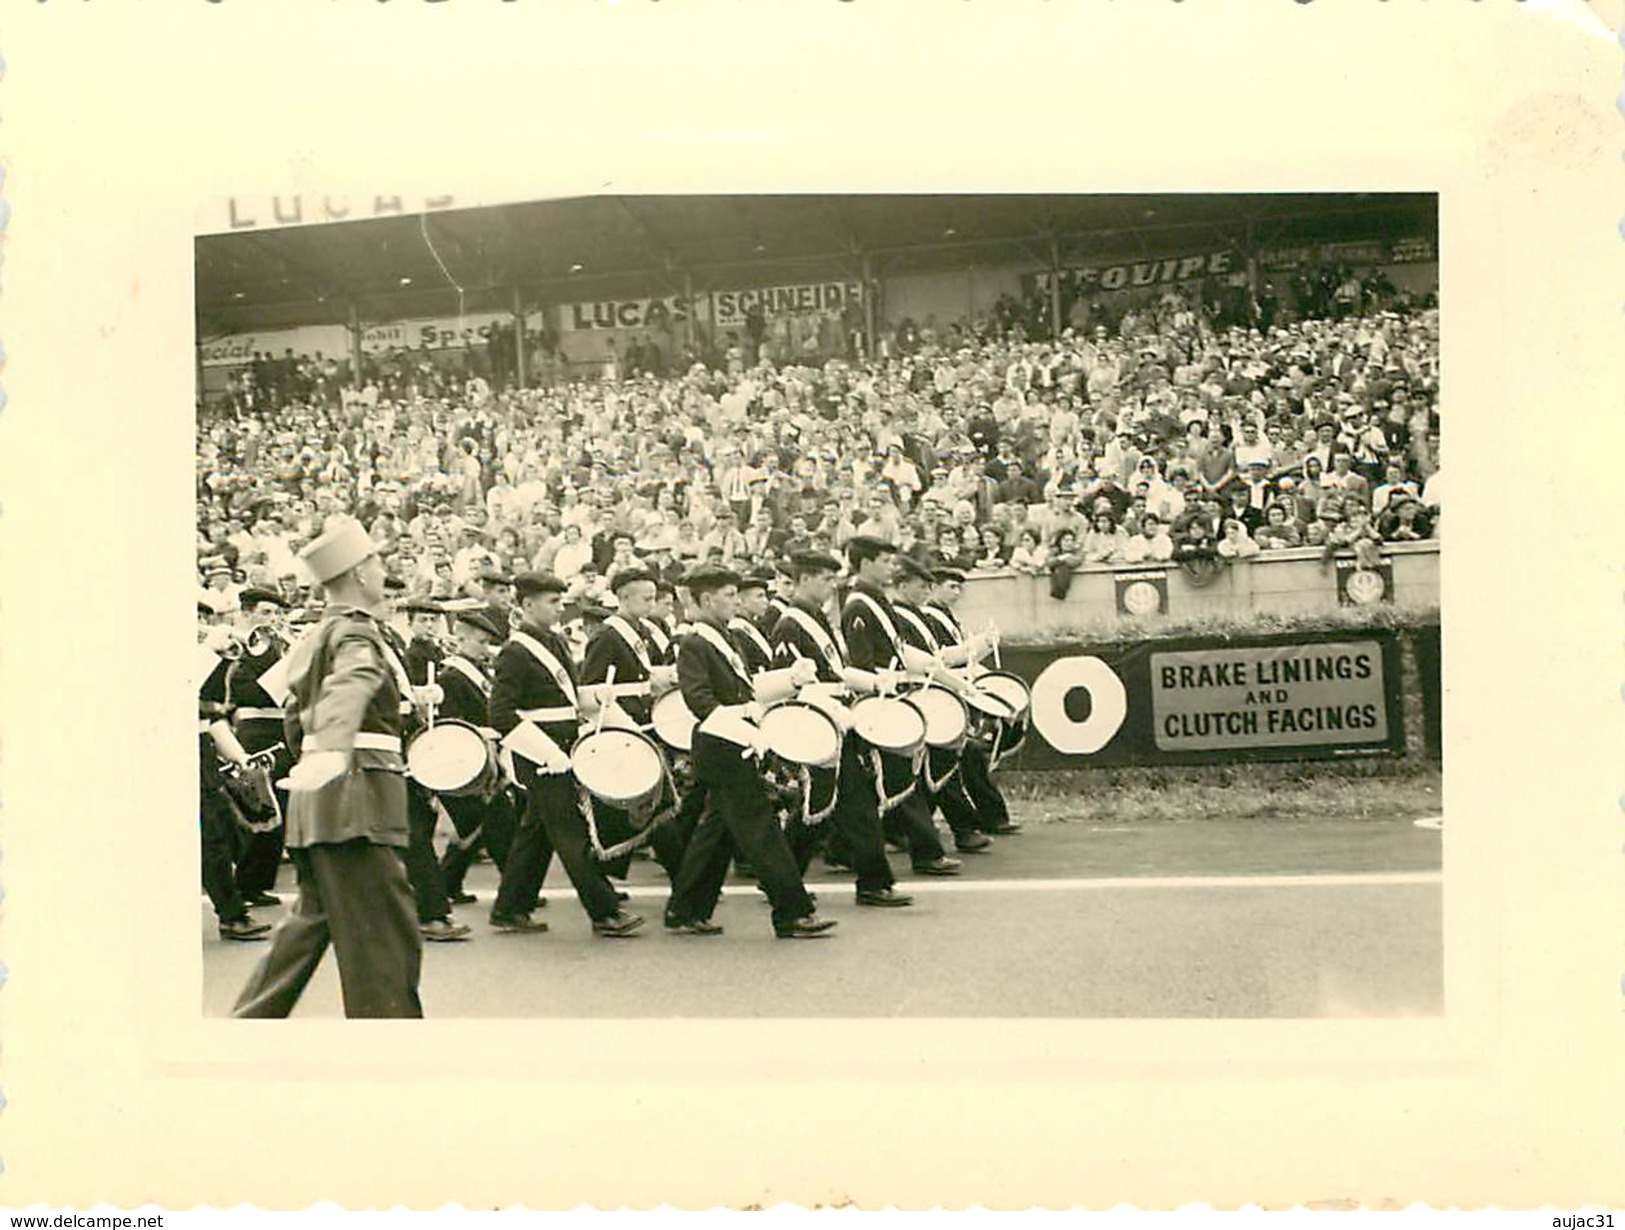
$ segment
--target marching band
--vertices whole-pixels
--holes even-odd
[[[307,547],[307,560],[350,563],[315,627],[304,628],[277,592],[246,590],[237,626],[203,628],[199,695],[204,882],[225,939],[266,939],[249,910],[268,905],[285,843],[299,870],[302,907],[308,875],[320,878],[324,832],[367,826],[336,814],[351,803],[327,775],[302,787],[308,760],[332,750],[316,733],[335,719],[329,655],[342,645],[374,692],[347,692],[348,777],[404,796],[400,817],[370,839],[398,852],[420,943],[469,938],[450,910],[476,901],[463,887],[467,870],[483,849],[501,873],[488,921],[497,933],[546,932],[540,888],[556,854],[596,936],[624,939],[645,926],[618,887],[636,856],[653,857],[672,882],[662,922],[674,935],[721,935],[712,916],[731,862],[754,877],[769,901],[776,936],[821,939],[833,931],[804,884],[813,855],[851,873],[859,906],[906,908],[886,847],[905,849],[917,876],[959,875],[935,822],[940,814],[960,855],[988,854],[996,838],[1018,832],[993,773],[1024,737],[1030,697],[1022,680],[998,668],[997,630],[967,634],[953,611],[965,577],[953,568],[925,569],[881,539],[859,536],[847,543],[849,590],[836,606],[842,562],[818,551],[794,555],[779,578],[702,565],[680,581],[687,622],[678,623],[675,588],[636,566],[613,576],[614,611],[600,612],[578,654],[564,632],[563,583],[547,573],[490,578],[491,604],[472,598],[407,605],[402,637],[387,583],[371,596],[342,588],[365,570],[350,557],[371,547],[342,524]],[[290,994],[287,962],[246,989],[241,1014],[274,1014]],[[435,830],[450,831],[443,856],[434,855]]]

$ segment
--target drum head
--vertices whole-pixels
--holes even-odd
[[[974,690],[965,694],[963,699],[968,708],[985,717],[1003,720],[1011,720],[1016,716],[1016,712],[1007,701],[989,691]]]
[[[904,700],[887,697],[866,697],[853,707],[854,728],[865,741],[882,750],[907,753],[924,742],[926,732],[926,719],[916,706]]]
[[[461,722],[447,721],[424,731],[413,740],[407,751],[408,773],[431,792],[448,793],[460,790],[479,780],[487,768],[489,757],[488,745],[477,729]]]
[[[962,741],[966,733],[968,721],[965,705],[958,696],[942,687],[928,686],[909,695],[908,700],[923,713],[926,723],[925,739],[928,745],[941,748],[954,747]]]
[[[678,691],[670,691],[656,702],[652,709],[651,720],[656,735],[667,745],[677,751],[688,752],[692,750],[693,735],[697,722]]]
[[[760,722],[761,730],[774,753],[792,763],[805,766],[827,766],[838,761],[842,735],[833,720],[813,705],[790,702],[770,708]]]
[[[1030,691],[1026,685],[1019,677],[1003,672],[991,672],[976,678],[975,683],[978,688],[997,697],[1005,702],[1017,717],[1024,715],[1030,707]]]
[[[663,764],[658,750],[641,735],[630,731],[606,729],[579,739],[572,753],[571,764],[579,783],[594,796],[612,804],[625,805],[644,799],[659,790],[663,779]]]

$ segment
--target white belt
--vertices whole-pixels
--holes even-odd
[[[411,715],[415,713],[415,706],[414,702],[407,700],[402,700],[399,704],[399,712],[403,715]]]
[[[578,714],[576,708],[572,706],[516,710],[516,716],[522,720],[541,723],[562,722],[573,722],[577,720]]]
[[[236,717],[240,720],[282,720],[285,715],[283,709],[276,708],[243,707],[236,710]]]
[[[199,719],[198,730],[199,734],[209,734],[213,723],[212,719]]]
[[[357,732],[353,743],[354,749],[393,752],[399,754],[403,748],[399,736],[367,732]],[[301,752],[305,754],[335,749],[323,748],[316,743],[314,739],[308,738],[303,741]]]

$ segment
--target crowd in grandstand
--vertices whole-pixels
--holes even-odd
[[[269,357],[228,399],[200,412],[197,459],[198,553],[207,603],[228,612],[240,587],[268,585],[300,598],[296,553],[334,512],[354,513],[367,527],[391,569],[416,596],[480,595],[520,571],[550,571],[569,583],[572,602],[612,604],[609,583],[618,571],[640,565],[669,581],[705,560],[762,570],[800,550],[840,551],[853,535],[877,535],[926,564],[1061,577],[1090,564],[1170,560],[1210,568],[1296,547],[1377,560],[1385,544],[1434,537],[1440,520],[1438,311],[1330,287],[1321,314],[1231,318],[1173,289],[1116,313],[1092,313],[1054,340],[1030,340],[1020,311],[941,329],[888,330],[877,355],[800,365],[751,353],[600,380],[518,389],[508,368],[457,380],[425,353],[387,355],[355,389],[333,361]]]

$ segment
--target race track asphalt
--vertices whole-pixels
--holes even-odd
[[[992,854],[965,856],[962,877],[922,882],[894,855],[901,888],[918,894],[911,909],[875,910],[855,906],[850,878],[814,864],[807,880],[822,913],[840,922],[828,939],[790,942],[774,938],[761,894],[747,882],[731,880],[715,917],[727,934],[712,939],[665,934],[660,925],[666,878],[653,862],[635,861],[627,887],[647,926],[635,939],[596,939],[555,861],[547,881],[546,935],[496,934],[485,923],[497,873],[488,863],[473,868],[467,886],[481,901],[456,913],[475,930],[468,942],[425,944],[422,992],[427,1016],[468,1018],[789,1017],[1311,1018],[1430,1016],[1443,1011],[1441,833],[1398,816],[1382,820],[1191,821],[1114,826],[1059,821],[1029,825],[1020,835],[997,839]],[[221,942],[206,902],[202,906],[205,1015],[224,1016],[265,944]],[[329,957],[309,985],[295,1016],[341,1016],[336,968]],[[284,867],[277,889],[286,904],[294,900],[293,872]],[[255,912],[265,921],[277,922],[287,905]]]

